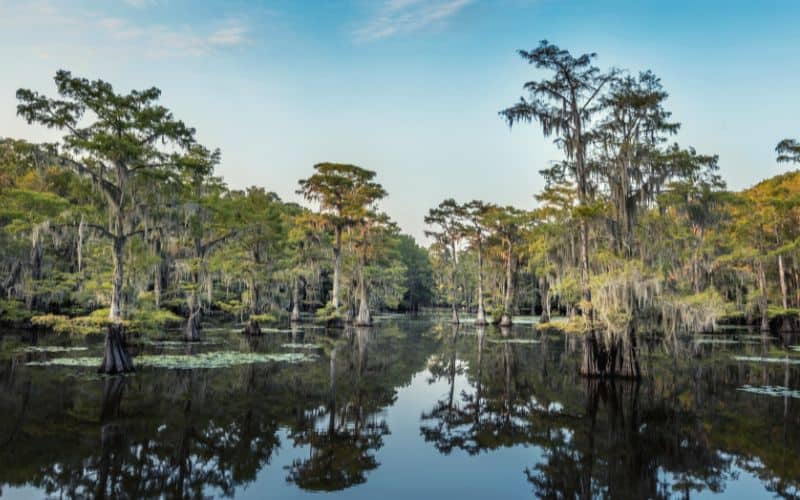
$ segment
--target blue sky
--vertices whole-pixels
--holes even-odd
[[[382,206],[408,232],[420,238],[424,213],[447,196],[466,201],[473,198],[530,208],[543,184],[538,172],[559,155],[534,125],[509,130],[496,113],[520,97],[522,84],[538,75],[515,54],[517,49],[534,47],[544,38],[576,53],[598,52],[598,66],[655,71],[670,94],[668,107],[683,126],[676,140],[703,153],[719,154],[722,173],[732,188],[743,188],[786,168],[775,164],[773,147],[783,137],[800,137],[800,28],[800,1],[770,1],[410,0],[246,1],[126,0],[0,2],[0,55],[4,61],[0,86],[0,135],[40,140],[56,138],[52,132],[29,126],[15,116],[15,90],[21,86],[53,93],[52,76],[61,67],[83,76],[108,80],[121,90],[157,85],[163,92],[163,103],[196,129],[201,143],[222,149],[223,159],[219,172],[233,188],[260,184],[292,201],[298,178],[308,176],[314,163],[325,161],[351,162],[374,170],[390,194]]]

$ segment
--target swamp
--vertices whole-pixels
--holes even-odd
[[[771,118],[788,100],[758,106],[765,115],[744,140],[705,123],[704,105],[686,106],[687,98],[715,100],[697,78],[675,78],[673,66],[650,53],[653,71],[634,55],[644,44],[631,44],[602,55],[534,39],[526,28],[522,51],[502,46],[506,58],[473,82],[443,71],[438,58],[413,85],[447,84],[434,103],[405,106],[403,84],[375,85],[382,62],[370,58],[366,80],[328,86],[352,68],[337,57],[336,71],[317,71],[283,93],[272,87],[292,70],[256,78],[251,62],[232,92],[190,90],[224,74],[219,65],[175,83],[168,68],[132,75],[106,67],[109,80],[90,75],[105,47],[81,51],[80,75],[64,68],[8,75],[16,91],[0,95],[0,481],[0,498],[385,498],[800,498],[800,141],[785,122]],[[153,38],[189,49],[205,63],[229,50],[250,51],[246,31],[227,24],[202,37],[190,22],[171,36],[165,25],[143,31],[114,16],[101,22],[117,43]],[[376,28],[347,53],[377,51],[377,40],[436,24],[461,11],[486,9],[489,3],[466,0],[390,0],[374,22],[401,21],[402,29]],[[137,0],[92,9],[136,9],[141,18],[182,3]],[[36,15],[61,12],[75,29],[89,12],[49,6]],[[269,112],[246,95],[276,90]],[[770,88],[798,79],[768,71]],[[526,8],[548,10],[557,2],[533,2]],[[307,2],[283,2],[281,9],[296,9]],[[0,19],[1,38],[14,24]],[[450,126],[427,125],[447,115]],[[442,53],[415,51],[414,60]],[[472,88],[473,99],[452,99]],[[166,89],[147,85],[164,77]],[[745,142],[752,156],[736,155]]]

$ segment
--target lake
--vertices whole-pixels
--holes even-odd
[[[374,327],[330,331],[310,325],[265,331],[263,338],[242,338],[236,325],[215,325],[203,331],[204,343],[192,345],[169,341],[148,341],[131,345],[138,372],[124,377],[97,376],[89,365],[101,353],[102,337],[73,338],[28,332],[7,332],[0,337],[0,486],[2,498],[142,498],[155,497],[318,498],[321,493],[336,498],[585,498],[603,496],[618,498],[701,498],[717,495],[744,499],[800,496],[800,339],[768,338],[733,330],[725,335],[642,339],[639,349],[646,377],[641,382],[588,380],[579,376],[582,338],[537,332],[529,320],[508,330],[461,325],[458,329],[437,316],[406,317],[379,316]]]

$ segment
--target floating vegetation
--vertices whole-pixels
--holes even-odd
[[[274,362],[297,363],[315,360],[316,356],[303,353],[244,353],[236,351],[218,351],[191,355],[145,355],[134,358],[135,367],[146,367],[176,369],[201,369],[224,368],[240,365]],[[99,367],[102,361],[101,357],[76,357],[72,358],[55,358],[48,361],[26,363],[29,366]]]
[[[734,356],[733,359],[737,361],[759,362],[770,363],[800,364],[800,359],[796,358],[789,358],[787,357],[781,358],[759,357],[743,356]]]
[[[541,343],[541,340],[534,339],[512,338],[507,339],[488,339],[489,342],[501,344],[537,344]]]
[[[322,349],[322,345],[307,343],[309,344],[293,343],[285,343],[281,347],[289,349],[310,349],[308,350]]]
[[[299,332],[300,330],[285,329],[275,328],[261,328],[261,332],[264,333],[288,333]]]
[[[739,340],[729,339],[707,338],[697,338],[693,340],[695,344],[703,345],[706,344],[722,344],[727,345],[734,344],[749,343],[753,342],[744,342]]]
[[[209,340],[199,341],[194,341],[190,342],[178,340],[160,340],[154,341],[146,340],[138,343],[142,345],[149,346],[172,348],[177,348],[196,345],[219,345],[223,343],[220,341]]]
[[[789,349],[796,352],[800,352],[800,345],[796,346],[795,345],[792,345],[788,346]]]
[[[51,346],[30,346],[22,348],[17,350],[17,352],[32,353],[60,353],[67,352],[84,351],[88,350],[88,347],[71,347],[57,346],[53,345]]]
[[[704,337],[694,338],[694,343],[699,345],[710,344],[726,345],[743,344],[759,344],[761,343],[751,340],[746,340],[743,338],[724,338]]]
[[[794,390],[781,386],[757,386],[745,385],[737,389],[739,391],[776,397],[787,397],[800,399],[800,390]]]

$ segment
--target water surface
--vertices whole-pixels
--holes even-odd
[[[206,331],[204,344],[189,346],[173,342],[152,342],[134,347],[139,356],[223,353],[277,354],[302,353],[288,362],[279,357],[250,356],[269,361],[185,370],[150,364],[127,377],[100,377],[84,366],[49,366],[53,358],[99,356],[101,339],[7,333],[0,338],[0,491],[4,498],[124,498],[171,497],[302,498],[324,494],[346,498],[584,498],[609,495],[616,498],[703,497],[719,494],[734,498],[792,497],[800,494],[800,374],[798,341],[745,335],[687,338],[675,342],[645,341],[641,347],[646,378],[641,383],[588,381],[577,375],[582,350],[580,338],[538,334],[531,324],[520,324],[508,331],[463,325],[457,329],[433,317],[409,318],[388,316],[371,328],[329,331],[310,327],[273,331],[258,339],[245,339],[225,324]]]

